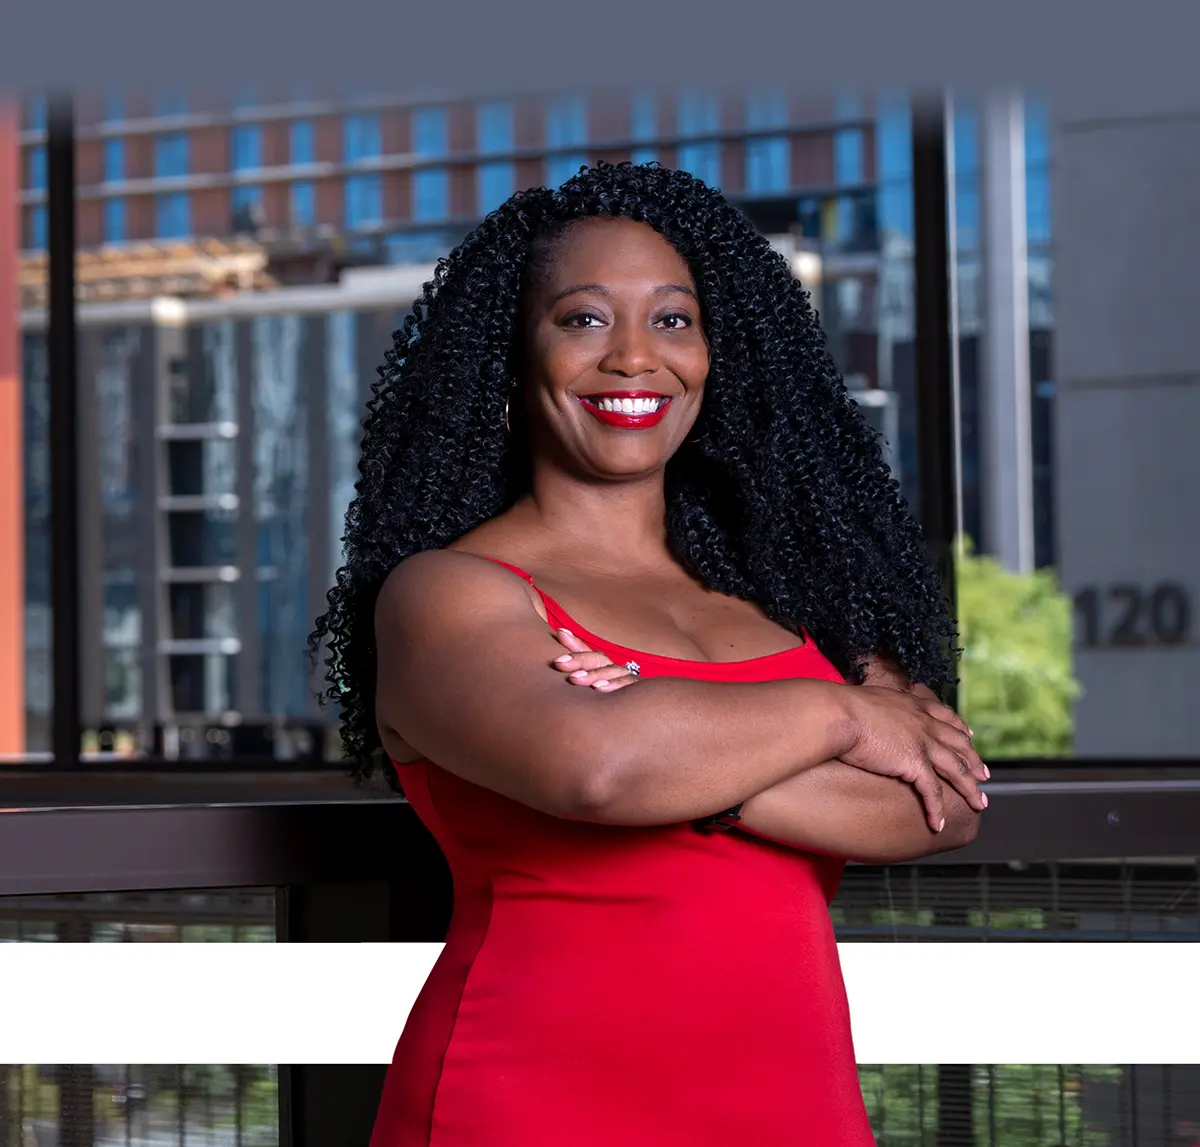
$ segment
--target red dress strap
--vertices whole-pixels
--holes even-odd
[[[555,600],[536,585],[532,576],[521,568],[496,558],[481,556],[486,560],[503,567],[519,576],[531,586],[542,600],[547,612],[547,621],[552,629],[564,628],[568,630],[576,629],[576,624],[559,604]]]
[[[521,568],[496,558],[480,555],[486,560],[507,569],[520,577],[533,587],[534,583],[532,576]]]

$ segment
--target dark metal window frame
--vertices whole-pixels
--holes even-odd
[[[452,892],[444,859],[405,801],[387,794],[362,791],[327,765],[256,759],[204,763],[202,774],[184,762],[155,759],[99,765],[81,762],[81,573],[76,556],[81,494],[77,470],[79,412],[75,299],[75,131],[70,101],[52,101],[47,136],[49,231],[49,363],[50,371],[52,666],[54,697],[53,762],[47,766],[4,768],[0,783],[0,895],[265,887],[278,888],[277,939],[288,942],[441,941],[448,923]],[[973,864],[1121,857],[1194,856],[1200,849],[1200,760],[1171,763],[1027,761],[996,764],[992,792],[996,798],[979,841],[939,863]],[[952,593],[951,545],[957,528],[953,296],[948,225],[946,102],[939,98],[917,102],[913,130],[920,512],[934,557]],[[376,1067],[292,1066],[281,1068],[281,1141],[288,1147],[336,1147],[367,1142],[383,1073]],[[373,977],[370,969],[347,969],[347,975]]]

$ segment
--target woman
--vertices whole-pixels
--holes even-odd
[[[373,1147],[581,1147],[735,1143],[862,1147],[872,1141],[858,1084],[844,992],[827,907],[845,859],[896,861],[959,846],[974,835],[984,773],[964,724],[932,694],[951,674],[954,633],[919,536],[869,432],[827,358],[816,316],[781,256],[717,193],[682,172],[601,164],[559,189],[514,195],[448,257],[394,341],[366,419],[358,495],[348,514],[345,563],[312,643],[328,643],[329,697],[341,706],[344,744],[363,772],[380,756],[450,861],[456,902],[446,946],[408,1020],[384,1091]]]

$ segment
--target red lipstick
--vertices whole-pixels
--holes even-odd
[[[650,429],[662,421],[671,402],[670,398],[657,392],[641,390],[626,390],[622,391],[603,392],[577,397],[584,409],[604,425],[620,429]],[[637,412],[632,412],[603,409],[600,404],[602,400],[640,400],[651,405],[650,409]]]

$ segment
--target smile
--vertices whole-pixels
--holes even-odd
[[[582,406],[599,421],[611,427],[623,429],[647,429],[660,423],[672,401],[669,397],[646,391],[623,391],[585,396],[577,396]]]

